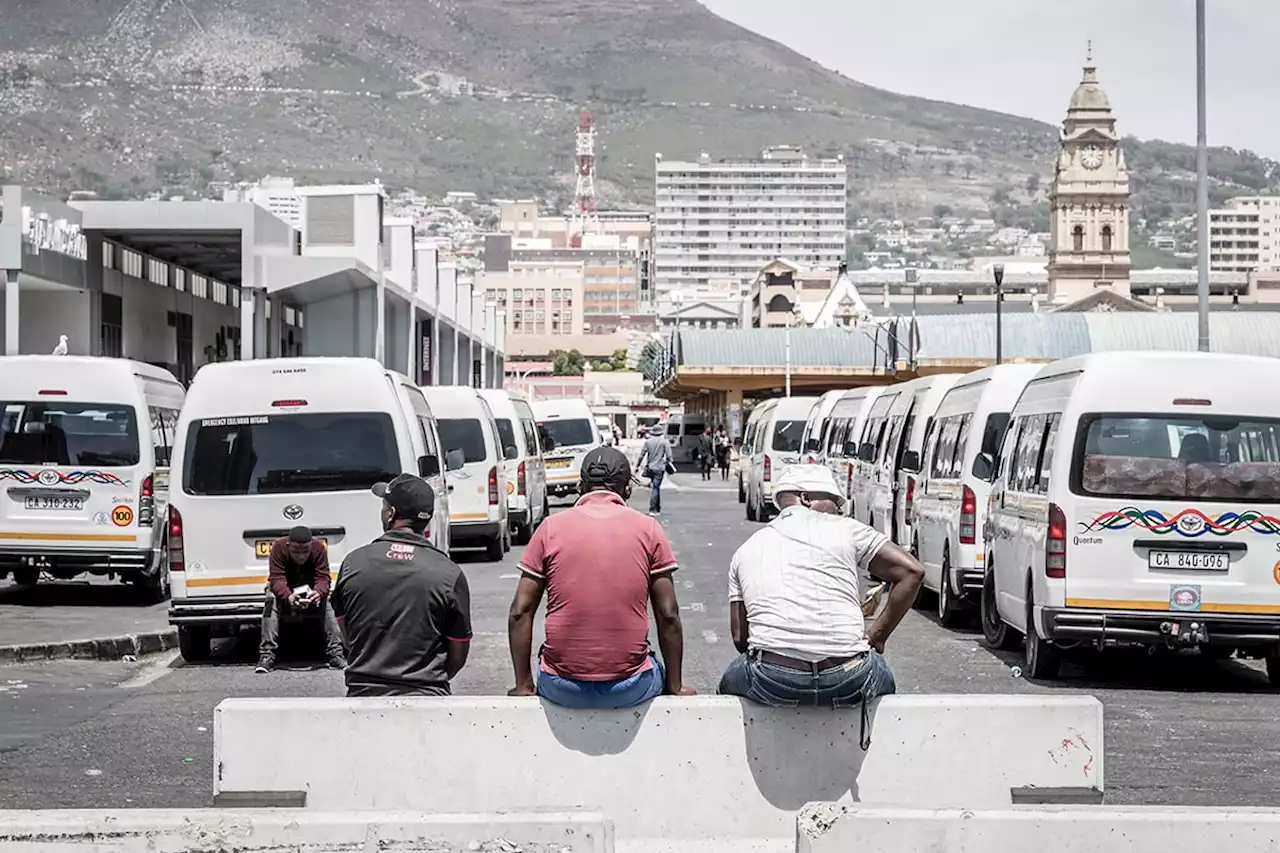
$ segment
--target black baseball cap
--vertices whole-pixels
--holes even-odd
[[[587,453],[583,459],[580,470],[582,482],[590,488],[595,488],[624,485],[631,480],[631,468],[627,457],[615,447],[601,446]]]
[[[404,473],[387,482],[373,484],[372,492],[392,507],[396,518],[412,520],[430,520],[434,514],[435,502],[434,490],[424,479],[412,474]]]

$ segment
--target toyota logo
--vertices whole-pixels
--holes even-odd
[[[283,515],[287,520],[295,521],[299,519],[303,516],[304,512],[303,508],[296,504],[290,504],[283,508]]]

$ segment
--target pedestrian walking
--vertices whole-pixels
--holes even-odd
[[[730,459],[732,448],[732,443],[724,426],[720,426],[717,431],[715,442],[715,448],[716,462],[721,474],[722,480],[727,481],[729,476]]]
[[[515,680],[509,696],[539,695],[551,703],[571,708],[623,708],[642,704],[660,694],[692,695],[682,682],[683,633],[672,574],[677,570],[676,558],[660,524],[627,506],[633,473],[625,456],[614,448],[597,448],[586,455],[581,466],[580,495],[574,507],[549,518],[539,527],[520,560],[521,575],[509,614],[509,641]],[[536,683],[531,665],[534,615],[546,591],[545,642],[539,653]],[[653,654],[648,641],[648,606],[652,603],[662,659]]]
[[[350,644],[350,664],[345,673],[348,697],[420,695],[449,696],[450,682],[465,665],[472,636],[469,586],[462,570],[424,537],[435,508],[434,490],[423,478],[403,473],[389,482],[376,484],[372,492],[382,499],[383,536],[349,554],[343,562],[333,596],[334,607]]]
[[[292,616],[301,617],[313,616],[322,620],[327,662],[331,668],[346,669],[342,637],[330,599],[331,575],[327,549],[306,526],[295,526],[290,533],[273,541],[268,558],[268,582],[262,620],[259,658],[255,673],[266,674],[275,668],[282,617]]]
[[[894,678],[882,655],[887,640],[910,609],[921,585],[923,570],[917,561],[879,532],[840,513],[840,489],[828,467],[817,465],[792,465],[780,476],[773,493],[780,515],[746,541],[733,556],[729,570],[730,630],[740,656],[730,663],[720,682],[719,693],[741,696],[759,704],[786,707],[799,705],[837,707],[864,705],[864,744],[866,733],[865,703],[896,690]],[[872,612],[859,579],[865,573],[892,584],[886,608],[867,628],[863,607]]]
[[[714,464],[714,448],[711,434],[705,431],[699,436],[697,445],[698,465],[703,481],[711,481],[711,474]]]
[[[661,512],[661,487],[664,479],[669,470],[673,470],[673,460],[670,447],[665,439],[666,429],[662,423],[651,428],[650,436],[644,443],[637,466],[650,483],[649,515],[657,517]]]

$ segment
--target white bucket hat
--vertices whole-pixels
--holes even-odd
[[[780,496],[787,493],[800,493],[829,495],[842,505],[844,499],[840,488],[832,472],[825,466],[814,464],[795,464],[786,467],[775,483],[773,493],[773,502],[777,507]]]

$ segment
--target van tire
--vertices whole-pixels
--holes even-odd
[[[138,576],[133,583],[144,596],[149,603],[158,604],[168,600],[170,596],[170,581],[168,565],[161,565],[154,574]]]
[[[13,570],[13,581],[17,586],[24,587],[33,587],[38,584],[40,577],[40,570],[36,568],[22,567]]]
[[[177,628],[178,640],[180,653],[184,660],[191,662],[202,662],[208,660],[211,650],[211,636],[208,628],[197,626],[188,626],[184,625]]]
[[[758,515],[755,504],[751,499],[749,494],[744,501],[746,505],[746,520],[754,522],[758,520]]]
[[[951,579],[951,570],[949,552],[944,550],[940,582],[937,597],[937,612],[939,624],[943,627],[950,629],[960,628],[967,620],[968,614],[962,602],[957,600],[952,588]]]
[[[994,565],[989,565],[985,573],[980,606],[980,621],[984,640],[989,647],[996,650],[1012,650],[1016,643],[1016,636],[1006,623],[1001,619],[996,602],[994,572]]]
[[[740,473],[738,480],[738,502],[741,504],[745,504],[747,499],[745,489],[742,478]]]
[[[1061,669],[1062,655],[1061,649],[1049,641],[1039,637],[1034,620],[1034,602],[1030,585],[1027,594],[1027,606],[1026,629],[1024,637],[1024,671],[1027,677],[1034,679],[1052,680],[1058,678]]]
[[[504,534],[500,533],[487,542],[485,548],[486,559],[491,562],[500,562],[503,558],[504,552]]]
[[[512,535],[512,540],[513,544],[521,546],[528,544],[531,539],[534,526],[532,522],[527,522],[523,524],[517,524]]]
[[[1266,656],[1265,661],[1269,684],[1273,687],[1280,687],[1280,653],[1273,653]]]

